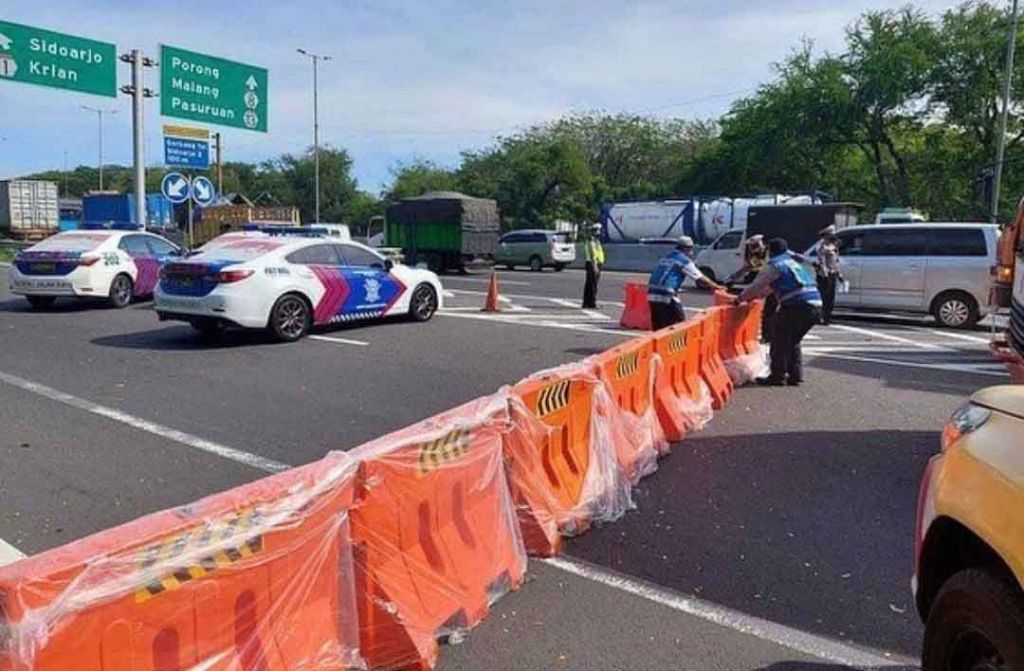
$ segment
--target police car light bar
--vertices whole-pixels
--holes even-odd
[[[295,226],[285,226],[270,224],[251,223],[244,225],[242,230],[246,232],[261,232],[270,235],[305,237],[323,237],[327,235],[327,230],[322,228]]]
[[[143,227],[130,222],[116,222],[110,221],[108,222],[86,222],[82,224],[80,228],[83,230],[143,230]]]

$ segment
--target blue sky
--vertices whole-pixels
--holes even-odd
[[[355,159],[355,174],[361,187],[376,193],[389,179],[391,166],[420,157],[453,166],[461,150],[484,147],[495,137],[573,111],[635,112],[662,116],[715,117],[771,75],[771,66],[807,36],[822,50],[841,48],[844,28],[862,11],[903,5],[892,0],[818,2],[813,0],[630,2],[585,1],[467,2],[263,2],[169,3],[80,0],[6,0],[0,18],[115,43],[121,51],[136,47],[155,57],[159,42],[268,67],[270,80],[270,133],[224,130],[226,160],[260,160],[288,152],[300,152],[312,143],[311,65],[295,51],[298,46],[334,57],[320,69],[321,142],[347,148]],[[132,156],[129,98],[101,98],[0,81],[0,178],[61,166],[67,151],[68,165],[96,164],[96,117],[79,109],[82,104],[118,110],[105,126],[105,161],[129,165]],[[160,162],[162,117],[156,100],[147,103],[147,163]],[[955,3],[924,0],[915,4],[929,12],[940,12]],[[157,71],[148,71],[147,85],[158,88]],[[121,67],[120,84],[127,79],[127,66]]]

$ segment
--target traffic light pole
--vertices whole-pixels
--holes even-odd
[[[119,58],[131,66],[131,84],[120,88],[122,92],[132,97],[133,145],[133,158],[136,225],[145,227],[147,220],[145,176],[144,127],[144,99],[154,97],[153,91],[144,87],[143,68],[156,65],[153,60],[142,55],[141,50],[135,49]]]

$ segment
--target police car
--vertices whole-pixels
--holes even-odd
[[[120,228],[95,227],[58,233],[17,254],[9,270],[9,282],[12,293],[25,296],[34,309],[50,307],[58,297],[87,297],[106,298],[111,307],[124,308],[133,298],[152,294],[158,279],[161,264],[171,258],[180,257],[181,253],[178,247],[166,239],[139,229],[133,225]]]
[[[365,245],[321,234],[306,228],[230,232],[210,241],[191,257],[164,265],[155,294],[155,308],[160,319],[186,321],[203,335],[213,335],[228,326],[267,330],[276,338],[287,343],[302,338],[312,326],[405,314],[415,321],[428,321],[442,305],[442,287],[434,272],[393,263]]]

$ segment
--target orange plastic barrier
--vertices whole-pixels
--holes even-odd
[[[706,309],[701,324],[700,370],[702,378],[707,385],[711,393],[713,401],[713,408],[717,410],[723,408],[731,395],[734,387],[722,360],[719,347],[720,335],[725,314],[730,308],[722,306],[718,306]]]
[[[634,282],[627,282],[624,286],[624,297],[625,305],[620,320],[620,325],[625,328],[643,330],[652,330],[652,319],[648,302],[647,285]]]
[[[619,462],[632,484],[656,471],[658,455],[667,451],[668,444],[655,411],[653,402],[654,368],[653,364],[654,350],[653,339],[649,337],[639,337],[587,359],[596,367],[610,394],[622,413],[625,436],[615,441]]]
[[[714,297],[716,305],[728,306],[723,308],[721,330],[719,336],[719,350],[725,368],[734,386],[741,386],[748,383],[754,379],[768,374],[768,366],[767,357],[759,342],[764,302],[760,300],[736,304],[732,297],[717,291]]]
[[[460,634],[483,620],[492,602],[521,583],[526,567],[526,556],[508,487],[502,456],[502,436],[508,421],[506,396],[500,395],[480,399],[357,448],[349,454],[361,461],[357,486],[361,501],[351,514],[356,563],[361,650],[371,669],[431,669],[436,661],[438,639]]]
[[[10,633],[5,652],[0,652],[0,667],[24,671],[172,671],[194,669],[222,671],[288,671],[300,668],[351,668],[360,666],[347,511],[352,506],[356,468],[344,453],[333,453],[319,462],[286,472],[202,500],[194,504],[153,514],[0,569],[3,615]]]
[[[613,438],[623,433],[623,429],[616,431],[610,426],[621,414],[591,366],[572,364],[536,374],[512,387],[508,398],[513,428],[505,434],[505,460],[516,510],[527,551],[537,556],[551,556],[559,552],[563,537],[583,533],[593,523],[614,521],[632,506],[630,484],[619,472]]]
[[[658,358],[654,399],[656,411],[667,439],[671,442],[681,441],[687,433],[700,430],[710,421],[712,413],[712,402],[710,393],[700,374],[700,338],[703,318],[682,323],[655,332],[653,340],[655,352]]]

